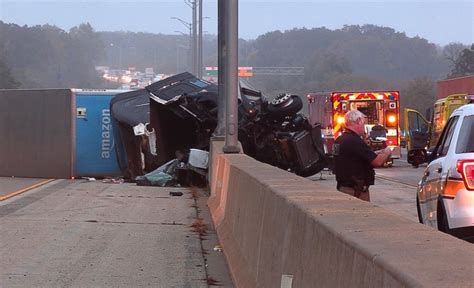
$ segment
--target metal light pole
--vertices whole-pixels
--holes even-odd
[[[189,71],[190,63],[190,46],[189,48],[190,43],[189,43],[191,35],[189,34],[183,33],[185,32],[174,30],[176,31],[173,32],[178,33],[184,36],[188,36],[188,44],[187,46],[179,44],[177,46],[177,72],[178,74],[180,70],[187,70]],[[183,61],[180,61],[181,58],[179,54],[180,49],[185,51],[185,58],[184,65],[178,65],[180,64],[178,63],[183,63]],[[182,66],[184,66],[184,68],[185,69],[180,69],[183,68]]]
[[[198,3],[199,9],[199,24],[198,43],[198,51],[197,60],[198,58],[197,67],[197,76],[198,78],[202,78],[203,69],[203,65],[202,61],[203,53],[202,36],[203,30],[202,28],[203,20],[202,10],[203,0],[199,0],[199,5]]]
[[[238,145],[238,99],[237,95],[239,87],[238,86],[238,13],[238,0],[226,0],[227,4],[225,8],[224,18],[227,23],[225,26],[226,34],[225,36],[227,49],[225,54],[226,76],[225,74],[226,110],[226,130],[225,145],[223,148],[223,153],[239,153],[240,149]],[[223,0],[218,3],[221,4]]]
[[[171,17],[171,19],[174,19],[179,21],[180,22],[189,29],[189,45],[191,48],[191,55],[192,71],[194,75],[196,70],[197,70],[196,63],[196,49],[197,47],[195,45],[195,37],[192,36],[192,31],[194,31],[196,26],[191,23],[185,21],[180,18],[176,17]]]
[[[208,19],[211,17],[203,17],[202,10],[202,4],[203,0],[198,0],[200,1],[199,8],[199,23],[198,44],[198,64],[197,62],[198,76],[200,78],[202,78],[203,73],[204,69],[203,62],[203,33],[207,32],[203,30],[203,21],[204,19]]]
[[[185,4],[187,4],[192,10],[192,47],[193,63],[193,68],[192,73],[197,76],[198,66],[198,48],[197,21],[197,0],[184,0]]]
[[[195,1],[192,1],[192,10],[193,20],[192,24],[193,36],[193,74],[197,76],[198,70],[198,49],[197,24],[197,6],[197,0],[193,0]]]
[[[218,122],[213,135],[220,137],[224,137],[226,132],[225,124],[226,120],[226,101],[225,82],[226,68],[225,57],[227,48],[226,41],[226,30],[225,26],[227,23],[225,20],[225,15],[227,0],[218,0],[218,31],[217,35],[218,39],[218,101]]]
[[[110,46],[113,47],[117,47],[118,57],[118,61],[115,61],[119,63],[116,63],[117,67],[116,69],[123,69],[121,68],[122,64],[122,43],[118,44],[120,45],[115,45],[114,43],[110,43]]]

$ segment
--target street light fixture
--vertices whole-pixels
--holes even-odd
[[[210,19],[210,17],[202,17],[202,0],[201,0],[199,8],[200,12],[199,19],[199,24],[198,43],[198,59],[197,64],[198,74],[198,78],[202,78],[203,68],[203,20],[206,19]]]
[[[192,43],[193,50],[192,48],[193,60],[193,74],[197,75],[198,73],[198,37],[197,30],[198,26],[197,19],[197,10],[198,0],[184,0],[184,3],[189,6],[192,10]]]
[[[177,45],[177,51],[176,53],[177,57],[176,64],[177,62],[176,68],[177,74],[182,68],[182,57],[180,57],[180,50],[184,50],[186,54],[185,60],[186,64],[184,65],[186,65],[185,69],[189,69],[190,65],[189,61],[190,57],[190,53],[189,40],[190,35],[185,33],[181,31],[175,30],[174,32],[188,37],[188,42],[187,46],[180,44]]]
[[[197,69],[196,62],[196,52],[197,46],[195,45],[195,41],[193,36],[192,35],[192,30],[194,27],[194,25],[178,17],[171,17],[169,18],[177,20],[180,22],[187,28],[189,29],[189,35],[190,39],[189,42],[192,52],[192,57],[191,57],[193,65],[192,66],[193,74],[196,74]]]
[[[118,60],[114,61],[119,63],[116,63],[117,67],[117,69],[122,69],[122,44],[117,45],[114,43],[109,43],[110,47],[115,48],[117,48],[118,55],[117,56]]]
[[[178,33],[184,36],[188,36],[189,38],[189,34],[187,34],[181,31],[176,30],[173,32]]]
[[[181,19],[182,18],[176,17],[171,17],[169,18],[177,20],[179,21],[184,25],[191,31],[192,25],[192,23],[190,23]]]

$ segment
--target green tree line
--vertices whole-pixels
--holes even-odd
[[[256,75],[249,79],[255,86],[271,96],[283,92],[291,92],[303,96],[310,92],[375,89],[379,90],[394,89],[402,92],[402,106],[418,109],[426,107],[425,103],[434,101],[435,81],[449,77],[457,77],[474,73],[474,46],[468,47],[458,43],[452,43],[443,47],[435,45],[420,37],[409,37],[391,28],[371,25],[353,25],[334,30],[319,28],[269,32],[253,40],[239,40],[239,66],[268,67],[303,67],[304,75]],[[113,69],[124,69],[133,67],[140,71],[151,66],[157,73],[172,74],[190,70],[190,44],[188,35],[173,35],[125,32],[96,32],[90,24],[84,23],[67,31],[51,25],[34,26],[30,27],[0,22],[0,88],[51,88],[66,87],[89,88],[106,88],[110,83],[104,82],[96,71],[94,66],[108,66]],[[203,42],[203,66],[217,66],[217,36],[205,35]]]

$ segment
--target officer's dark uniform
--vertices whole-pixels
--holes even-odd
[[[335,171],[338,190],[355,196],[364,200],[369,201],[368,187],[374,184],[374,179],[375,173],[371,163],[377,156],[361,138],[361,137],[354,132],[348,129],[346,129],[342,135],[336,139],[333,147],[335,159]],[[365,193],[367,195],[361,195]]]

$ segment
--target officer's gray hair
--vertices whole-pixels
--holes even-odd
[[[352,110],[348,112],[347,112],[344,117],[345,122],[346,126],[348,123],[355,123],[360,119],[362,119],[366,117],[363,113],[358,110]]]

